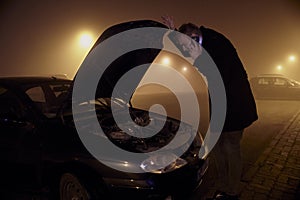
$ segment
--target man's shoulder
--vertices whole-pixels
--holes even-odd
[[[232,45],[229,39],[223,34],[211,28],[208,28],[204,26],[200,26],[200,31],[202,32],[204,40],[206,40],[205,39],[210,41],[210,43],[216,43],[219,47],[222,43],[226,46],[232,46]]]
[[[199,28],[202,33],[205,34],[216,35],[217,36],[218,35],[224,37],[224,35],[214,29],[208,27],[201,25],[203,26],[199,26],[201,27]]]

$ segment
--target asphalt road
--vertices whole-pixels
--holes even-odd
[[[243,176],[247,171],[255,162],[264,151],[273,138],[288,124],[290,119],[295,115],[300,108],[300,101],[281,101],[261,100],[256,101],[259,118],[256,122],[246,129],[245,129],[243,137],[241,144],[241,148],[243,160]],[[204,199],[205,195],[211,196],[211,192],[213,192],[214,176],[216,173],[213,162],[211,162],[211,167],[208,171],[199,190],[191,198],[191,200],[196,200]],[[242,181],[246,181],[246,177],[243,177]]]

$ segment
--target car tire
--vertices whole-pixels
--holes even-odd
[[[78,177],[77,178],[74,174],[68,173],[64,173],[61,177],[59,186],[59,190],[60,200],[71,200],[75,199],[82,200],[90,200],[91,198],[90,194],[89,194],[88,190],[84,184],[80,181]]]

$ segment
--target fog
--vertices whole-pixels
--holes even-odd
[[[190,22],[212,28],[224,34],[233,42],[250,77],[263,73],[280,73],[300,81],[300,37],[300,29],[299,25],[300,13],[299,1],[293,0],[240,1],[234,0],[225,1],[221,0],[167,1],[146,1],[130,0],[125,2],[112,0],[108,2],[100,1],[47,1],[30,0],[26,1],[1,1],[0,20],[1,48],[0,57],[1,63],[0,76],[23,75],[67,74],[72,79],[90,48],[79,46],[78,38],[81,31],[89,31],[92,35],[94,41],[109,26],[126,21],[144,19],[149,19],[161,21],[161,15],[173,15],[177,27],[183,23]],[[292,62],[288,60],[289,55],[294,55],[296,59]],[[278,65],[282,66],[281,70],[277,69]]]

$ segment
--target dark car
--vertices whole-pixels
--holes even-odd
[[[264,74],[256,76],[250,79],[250,83],[255,97],[257,99],[281,100],[300,100],[300,82],[294,80],[279,74]]]
[[[1,154],[0,159],[5,168],[2,172],[1,176],[6,178],[1,179],[4,185],[19,188],[33,188],[37,191],[44,192],[48,198],[65,200],[78,199],[166,199],[184,199],[200,185],[203,176],[207,168],[207,157],[199,158],[199,153],[203,140],[201,131],[205,132],[207,128],[209,115],[207,86],[201,76],[188,62],[169,55],[172,59],[191,69],[185,73],[197,81],[189,83],[199,90],[196,95],[201,101],[201,122],[197,131],[187,122],[181,121],[173,107],[177,101],[170,98],[170,91],[157,93],[153,88],[130,94],[126,91],[119,93],[113,93],[114,87],[122,76],[136,66],[147,63],[151,64],[155,60],[168,54],[157,49],[140,49],[124,54],[111,64],[99,81],[95,94],[92,99],[84,95],[74,96],[75,88],[74,84],[79,77],[78,73],[73,81],[55,78],[0,78],[0,91],[1,111],[0,122],[1,136],[0,141]],[[127,22],[110,27],[100,37],[93,48],[109,37],[126,30],[141,27],[157,27],[166,28],[162,24],[149,20]],[[147,154],[146,158],[142,161],[125,157],[121,155],[107,156],[106,152],[113,151],[108,147],[100,145],[108,142],[118,149],[137,154]],[[166,108],[168,115],[150,111],[147,102],[159,99]],[[172,153],[151,154],[171,143],[171,152],[184,151],[182,155],[178,156]],[[138,137],[128,134],[128,132],[142,136],[153,131],[158,131],[153,137]],[[92,149],[88,148],[79,132],[93,144]],[[182,138],[175,143],[171,142],[178,134]],[[97,148],[101,150],[98,155],[93,154],[92,150]],[[129,113],[131,119],[124,117]],[[99,133],[100,126],[104,134]],[[96,122],[92,119],[96,116]],[[115,122],[116,117],[120,120]]]
[[[41,182],[36,179],[41,177],[42,162],[43,138],[47,132],[52,133],[59,131],[57,114],[63,102],[66,98],[70,87],[72,83],[71,79],[56,77],[35,77],[4,77],[0,78],[0,128],[1,132],[0,141],[0,153],[1,171],[0,173],[2,190],[0,191],[0,195],[6,187],[13,188],[20,187],[25,190],[34,183]],[[11,199],[15,198],[10,196]],[[37,185],[35,185],[35,190]]]

